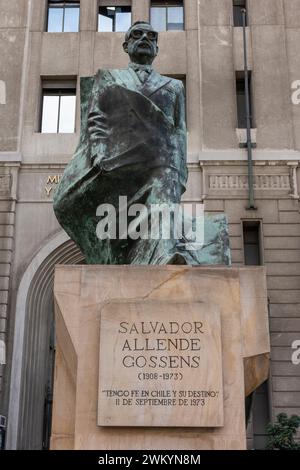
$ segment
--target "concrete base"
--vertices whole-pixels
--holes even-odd
[[[51,449],[99,450],[190,449],[246,449],[244,398],[268,378],[269,337],[265,270],[261,267],[245,268],[167,266],[57,266],[55,276],[55,304],[57,345]],[[97,425],[100,324],[100,314],[102,306],[115,302],[127,300],[141,302],[150,301],[188,303],[200,302],[211,309],[214,304],[221,314],[222,357],[224,404],[224,426],[216,428],[144,427],[101,427]]]

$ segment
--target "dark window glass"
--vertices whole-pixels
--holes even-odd
[[[254,221],[243,222],[243,230],[244,252],[244,259],[245,265],[262,265],[261,258],[260,235],[260,222]]]
[[[131,6],[119,6],[121,7],[109,6],[105,7],[100,5],[99,9],[98,22],[98,31],[115,32],[125,32],[130,28],[131,24]]]
[[[172,1],[152,1],[151,5],[150,18],[150,22],[156,31],[184,30],[184,11],[183,2],[174,0]]]
[[[61,83],[55,81],[51,81],[43,83],[42,109],[41,122],[41,133],[75,133],[76,95],[76,85],[73,81]]]
[[[53,0],[48,2],[48,19],[47,32],[79,32],[80,1],[57,1]]]
[[[243,25],[243,17],[242,10],[247,8],[247,4],[246,0],[233,0],[233,14],[234,26],[237,27],[242,27]],[[246,27],[248,23],[247,18],[247,13],[246,16]]]
[[[266,449],[267,441],[268,441],[266,429],[267,425],[270,421],[269,410],[269,402],[268,385],[267,381],[263,384],[255,391],[253,401],[253,433],[254,443],[253,447],[257,450],[262,450]]]
[[[237,124],[239,129],[247,129],[246,108],[246,101],[245,82],[245,78],[244,72],[236,72],[236,90],[237,112],[237,120],[238,120]],[[251,72],[249,72],[248,75],[249,99],[250,108],[251,124],[251,128],[253,128],[253,121],[252,112],[253,108],[252,103],[252,91],[251,76]]]

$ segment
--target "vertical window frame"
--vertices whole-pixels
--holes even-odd
[[[100,13],[100,8],[106,8],[110,7],[119,8],[130,8],[130,16],[131,14],[130,23],[130,27],[132,24],[133,18],[133,14],[132,1],[128,0],[128,2],[124,2],[124,4],[119,4],[109,1],[105,2],[105,1],[98,0],[97,5],[97,29],[96,27],[97,32],[113,32],[111,33],[119,32],[123,33],[127,31],[116,31],[116,11],[112,19],[113,20],[112,31],[104,31],[100,29],[100,19],[99,21]]]
[[[151,22],[151,12],[152,8],[159,8],[163,9],[163,7],[166,11],[166,19],[165,30],[160,32],[181,31],[185,31],[185,2],[184,0],[180,1],[173,0],[167,1],[169,0],[163,1],[150,1],[150,24]],[[168,9],[174,7],[181,7],[183,12],[183,20],[182,29],[178,30],[172,30],[168,29]]]
[[[239,108],[238,93],[238,83],[243,83],[244,91],[244,99],[246,99],[245,84],[245,71],[235,71],[235,88],[236,110],[236,119],[237,129],[247,129],[246,118],[246,105],[244,105],[244,115],[243,119],[245,122],[245,126],[240,125],[242,121],[240,118]],[[249,93],[250,109],[251,125],[251,129],[255,129],[254,105],[253,94],[253,74],[252,70],[248,70],[248,79]]]
[[[59,80],[51,79],[50,80],[42,78],[41,83],[41,96],[39,108],[39,114],[38,133],[42,134],[46,134],[59,135],[67,134],[71,135],[76,133],[76,129],[77,101],[77,79],[72,78]],[[56,126],[56,132],[50,132],[52,133],[42,131],[43,125],[43,121],[44,99],[45,96],[59,96],[58,110],[58,114]],[[60,123],[61,115],[60,117],[61,101],[61,96],[75,96],[74,124],[73,132],[59,132]],[[70,86],[68,86],[68,82],[70,82]]]
[[[263,220],[258,218],[254,219],[246,219],[246,218],[241,220],[242,234],[242,241],[244,265],[247,266],[264,266],[264,258],[263,237]],[[246,264],[245,248],[246,242],[245,244],[245,239],[244,228],[251,225],[257,227],[258,237],[258,246],[259,264]]]
[[[240,6],[241,11],[243,9],[247,10],[246,11],[246,27],[250,26],[249,25],[248,10],[248,1],[246,0],[233,0],[232,3],[232,13],[233,23],[233,27],[243,27],[243,22],[241,17],[241,19],[240,24],[234,24],[236,23],[235,20],[236,17],[235,12],[235,8]],[[240,4],[244,3],[243,4],[243,5]]]

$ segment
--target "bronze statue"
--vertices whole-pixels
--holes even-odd
[[[72,160],[66,169],[54,198],[54,210],[61,225],[80,248],[89,264],[228,264],[230,259],[226,217],[222,215],[207,219],[205,226],[205,243],[201,250],[187,250],[185,236],[180,239],[173,236],[167,239],[154,239],[150,236],[138,239],[124,237],[124,233],[117,233],[116,237],[101,239],[97,230],[100,215],[105,216],[97,207],[104,205],[115,208],[118,228],[120,219],[129,208],[137,205],[149,208],[149,212],[139,219],[141,226],[145,221],[151,225],[151,212],[153,205],[179,206],[187,182],[185,103],[185,90],[182,82],[159,74],[151,66],[158,52],[158,34],[149,23],[138,21],[127,31],[123,48],[130,58],[128,69],[99,70],[94,78],[81,80],[82,123],[80,143]],[[120,207],[120,201],[125,195],[127,199],[125,207]],[[127,214],[129,224],[133,217]]]

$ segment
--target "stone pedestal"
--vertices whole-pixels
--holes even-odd
[[[269,337],[265,270],[261,267],[243,268],[165,266],[57,266],[55,274],[55,311],[57,344],[51,449],[102,450],[187,449],[246,449],[245,412],[245,397],[261,384],[268,376]],[[120,397],[113,394],[119,390]]]

